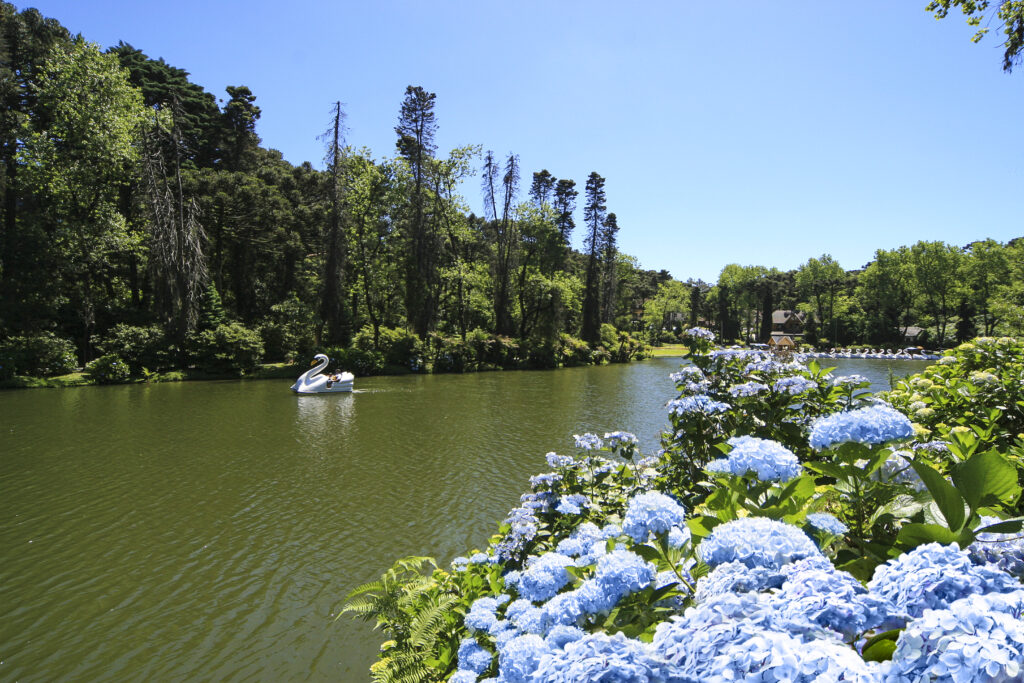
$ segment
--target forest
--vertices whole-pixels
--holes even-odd
[[[0,2],[0,377],[55,374],[90,363],[97,378],[117,379],[176,368],[197,368],[210,372],[245,372],[261,362],[293,362],[324,348],[360,373],[406,370],[460,371],[490,367],[543,367],[634,359],[646,344],[678,341],[682,328],[703,323],[726,340],[762,341],[770,334],[773,310],[800,310],[807,316],[803,342],[817,345],[900,344],[909,326],[926,328],[921,340],[937,347],[978,335],[1024,331],[1024,243],[986,241],[960,246],[930,241],[878,253],[861,269],[846,270],[825,253],[792,271],[728,264],[714,284],[649,270],[618,248],[619,223],[598,171],[579,181],[521,167],[516,153],[498,155],[481,145],[437,150],[436,94],[413,84],[395,98],[395,140],[392,156],[378,157],[346,140],[345,108],[335,100],[321,130],[309,132],[324,142],[323,169],[288,163],[277,150],[261,147],[257,96],[245,85],[227,86],[222,101],[189,80],[189,73],[124,42],[105,50],[36,11]],[[478,186],[484,215],[472,213],[461,191]],[[574,234],[582,235],[583,250],[572,248]]]

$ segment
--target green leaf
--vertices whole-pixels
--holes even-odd
[[[910,463],[925,484],[939,508],[948,527],[955,532],[959,532],[963,526],[965,521],[964,500],[954,487],[945,480],[940,473],[922,461],[915,459]]]
[[[878,662],[891,660],[901,630],[897,629],[881,633],[873,637],[866,642],[862,650],[862,656],[865,661],[874,661]]]
[[[960,542],[961,535],[941,525],[912,523],[904,525],[900,530],[897,537],[898,542],[910,547],[916,547],[927,543],[936,542],[946,545]]]
[[[979,529],[974,533],[1015,533],[1021,531],[1024,526],[1024,517],[1018,517],[1013,519],[1003,520],[994,524]]]
[[[966,500],[972,511],[984,505],[995,503],[1012,504],[1020,495],[1021,489],[1017,481],[1016,469],[1002,456],[994,451],[977,453],[953,469],[951,476],[957,488]]]
[[[650,546],[642,544],[632,546],[631,550],[638,555],[639,555],[644,559],[650,562],[656,563],[663,558],[660,552]]]

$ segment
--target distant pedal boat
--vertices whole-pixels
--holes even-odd
[[[321,374],[330,361],[325,354],[317,354],[311,364],[314,366],[301,375],[291,387],[292,392],[301,394],[340,393],[353,391],[354,374],[346,372],[329,375]]]

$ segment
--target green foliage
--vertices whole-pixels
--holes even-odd
[[[131,375],[129,365],[116,354],[110,353],[94,360],[86,365],[86,376],[91,380],[99,384],[110,384],[127,382]]]
[[[62,339],[49,331],[33,335],[8,337],[0,342],[0,379],[10,379],[16,375],[50,376],[70,373],[77,365],[74,344],[66,339]]]
[[[424,354],[423,345],[419,338],[404,328],[397,328],[379,327],[378,338],[374,340],[374,331],[372,327],[366,325],[355,336],[353,343],[356,348],[366,351],[377,351],[383,354],[385,365],[414,370],[422,369]]]
[[[192,335],[189,340],[189,346],[197,368],[211,374],[243,374],[254,369],[263,357],[263,342],[258,333],[237,322],[222,324],[213,329],[202,330]]]
[[[458,644],[454,634],[461,621],[461,614],[455,609],[465,596],[452,576],[438,569],[434,559],[425,557],[407,557],[396,562],[380,579],[361,585],[350,592],[339,616],[349,613],[365,621],[374,621],[374,627],[384,630],[391,637],[382,649],[381,657],[371,668],[372,679],[381,683],[438,680],[437,676],[453,672]],[[423,569],[433,567],[432,573],[425,574]]]
[[[364,350],[357,347],[346,348],[342,347],[329,347],[325,352],[331,360],[333,369],[351,372],[358,377],[379,375],[385,372],[386,365],[384,357],[380,352],[372,350]]]
[[[163,371],[173,367],[174,361],[162,328],[158,325],[142,326],[134,326],[121,323],[114,326],[101,337],[94,339],[93,343],[100,352],[106,354],[115,354],[125,361],[132,375],[139,377],[143,375],[145,370],[152,371]]]

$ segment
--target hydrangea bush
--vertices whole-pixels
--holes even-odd
[[[1014,345],[998,341],[955,351],[946,363],[904,383],[924,406],[944,406],[936,377],[965,363],[954,406],[977,396],[969,411],[978,421],[921,425],[898,392],[872,398],[862,377],[833,377],[830,369],[741,349],[715,349],[713,333],[689,329],[690,362],[671,377],[679,393],[666,407],[668,423],[658,454],[644,455],[630,432],[574,435],[575,454],[547,453],[548,472],[540,473],[485,547],[440,568],[426,557],[401,560],[380,579],[353,591],[344,610],[375,621],[390,637],[370,671],[375,681],[444,680],[465,683],[764,681],[1008,681],[1024,679],[1024,543],[1021,530],[1020,435],[1009,438],[1006,419],[992,417],[984,405],[996,390],[1009,397],[1004,371],[1014,372]]]

